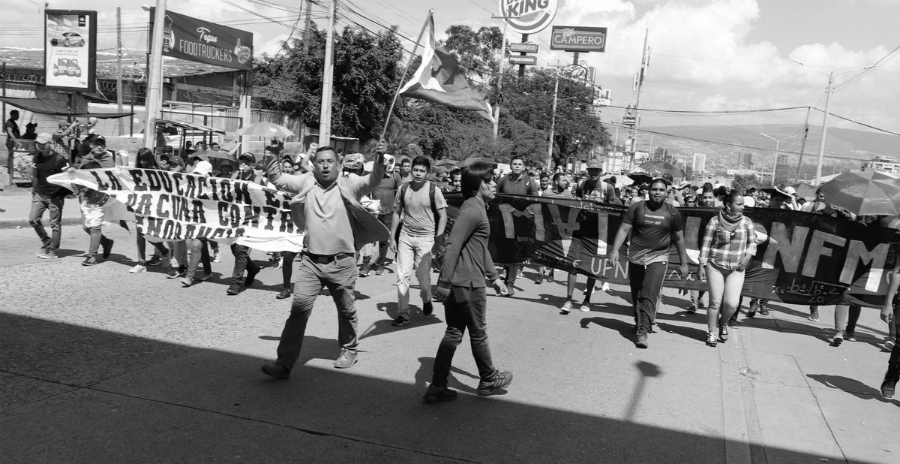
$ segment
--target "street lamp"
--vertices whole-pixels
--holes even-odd
[[[819,187],[821,178],[827,132],[827,122],[829,111],[830,96],[833,91],[833,87],[834,79],[838,76],[852,72],[863,71],[873,68],[876,65],[872,65],[859,69],[855,69],[836,74],[833,70],[827,73],[823,71],[810,66],[795,60],[790,61],[816,71],[820,73],[828,76],[828,83],[827,87],[824,113],[822,127],[822,134],[816,171],[815,185]],[[776,159],[777,162],[777,154]]]
[[[776,138],[763,133],[759,134],[776,142],[775,151],[775,159],[773,164],[772,179],[772,185],[775,186],[775,180],[778,158],[779,154],[778,153],[779,145],[781,141],[789,139],[798,136],[794,135],[787,137],[779,139]]]

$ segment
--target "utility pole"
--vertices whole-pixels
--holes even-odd
[[[552,110],[552,114],[550,132],[548,146],[548,158],[546,164],[546,168],[549,170],[551,167],[554,141],[555,119],[555,114],[557,106],[558,91],[559,83],[559,69],[557,69],[557,75],[554,89]]]
[[[145,105],[146,110],[143,146],[151,149],[155,146],[156,126],[156,121],[159,117],[162,106],[162,83],[163,79],[162,52],[164,37],[164,29],[167,0],[157,0],[153,25],[152,40],[150,51],[150,66],[148,70],[147,92]]]
[[[336,6],[338,0],[332,0],[330,4],[329,15],[327,19],[327,37],[326,41],[321,105],[319,135],[318,143],[320,147],[331,146],[331,114],[334,62],[333,61],[333,50],[334,30]]]
[[[799,158],[797,169],[797,172],[795,177],[797,182],[800,182],[800,175],[804,153],[805,147],[807,141],[809,129],[809,118],[811,110],[811,107],[808,107],[806,118],[804,125],[804,129]]]
[[[311,36],[311,12],[312,0],[306,0],[306,5],[307,9],[306,14],[304,31],[303,48],[303,57],[307,56],[309,47],[309,43]]]
[[[636,138],[639,122],[639,113],[640,95],[645,73],[645,70],[648,64],[648,45],[649,27],[645,31],[645,38],[643,43],[641,69],[640,70],[637,77],[636,100],[634,107],[634,126],[632,126],[631,135],[632,145],[630,169],[633,169],[635,154],[636,156]]]
[[[504,60],[506,52],[507,34],[508,24],[507,19],[516,19],[520,16],[492,16],[492,19],[502,19],[504,26],[500,57],[498,61],[498,73],[497,88],[498,100],[494,109],[493,137],[495,141],[498,137],[500,113],[500,108],[502,100],[502,96],[501,92],[502,86]]]
[[[832,87],[834,79],[834,71],[830,71],[829,75],[826,96],[822,127],[822,133],[816,171],[815,186],[820,186],[824,156],[827,132],[827,123],[829,112],[830,97],[832,93]]]
[[[122,74],[122,43],[121,20],[121,7],[116,7],[117,33],[117,86],[116,90],[117,98],[117,111],[121,114],[123,111],[123,98],[122,91],[123,93]],[[119,135],[124,134],[124,129],[119,122],[116,123],[119,128]],[[122,121],[118,118],[117,121]]]

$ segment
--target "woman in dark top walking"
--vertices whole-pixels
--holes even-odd
[[[507,287],[497,273],[488,249],[490,229],[486,206],[495,196],[496,190],[492,167],[486,163],[478,162],[462,170],[462,190],[465,200],[451,231],[440,274],[436,294],[444,301],[447,329],[441,342],[434,362],[432,382],[424,396],[425,403],[456,400],[457,393],[447,387],[453,356],[468,328],[474,358],[479,371],[480,381],[477,391],[480,396],[489,396],[508,386],[512,380],[512,372],[500,372],[493,366],[486,328],[486,306],[485,275],[502,295],[508,293]]]

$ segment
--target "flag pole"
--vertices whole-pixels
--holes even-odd
[[[401,89],[404,83],[405,77],[414,58],[420,42],[428,25],[432,18],[434,10],[430,8],[428,15],[415,44],[410,57],[403,72],[396,92],[394,96],[379,140],[383,140],[387,131],[391,116]]]

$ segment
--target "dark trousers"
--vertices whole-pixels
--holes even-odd
[[[861,314],[861,305],[851,304],[849,307],[849,315],[846,330],[847,333],[851,334],[855,333],[855,329],[859,318]]]
[[[87,227],[83,225],[83,229],[90,237],[88,254],[91,256],[96,256],[100,246],[102,243],[106,248],[111,241],[111,240],[102,234],[101,226]]]
[[[885,381],[893,382],[895,383],[900,381],[900,334],[900,309],[900,305],[896,304],[894,306],[893,318],[890,325],[892,327],[891,336],[895,343],[890,354],[887,373],[885,375]]]
[[[486,314],[486,288],[459,287],[453,286],[444,304],[447,327],[444,336],[440,343],[434,364],[432,384],[441,387],[447,385],[454,354],[468,327],[471,347],[481,380],[486,381],[492,378],[498,372],[493,366],[487,333]]]
[[[147,241],[144,237],[144,235],[140,228],[136,228],[136,243],[138,252],[139,264],[146,264],[146,245]],[[163,242],[151,242],[157,251],[162,256],[166,256],[169,250],[165,246]]]
[[[241,285],[243,283],[244,271],[247,270],[252,273],[256,273],[259,272],[259,266],[252,261],[249,256],[250,248],[245,246],[235,243],[231,245],[231,250],[235,258],[232,280],[233,284]]]
[[[44,195],[37,193],[33,193],[32,198],[32,204],[29,217],[29,221],[42,242],[42,248],[50,251],[55,252],[59,249],[61,237],[61,220],[64,201],[64,197],[53,197]],[[52,234],[48,236],[42,222],[42,218],[45,211],[49,211],[49,222]]]
[[[283,283],[283,287],[289,290],[291,281],[293,268],[293,262],[297,254],[293,252],[283,252],[282,254],[283,260],[282,265]]]
[[[389,240],[379,242],[378,256],[373,264],[376,266],[383,266],[389,247]],[[378,216],[379,220],[386,226],[388,230],[391,230],[393,213],[388,214],[383,214]]]
[[[314,262],[304,254],[299,263],[290,315],[285,324],[277,350],[277,363],[291,370],[300,355],[308,321],[316,299],[323,284],[328,288],[337,307],[339,327],[338,341],[342,348],[355,352],[358,345],[358,321],[354,301],[355,284],[358,274],[355,257],[352,255],[324,264]]]
[[[667,268],[667,262],[651,263],[645,266],[629,263],[629,279],[634,310],[635,320],[638,335],[645,334],[651,331],[652,325],[655,319],[660,293]]]

